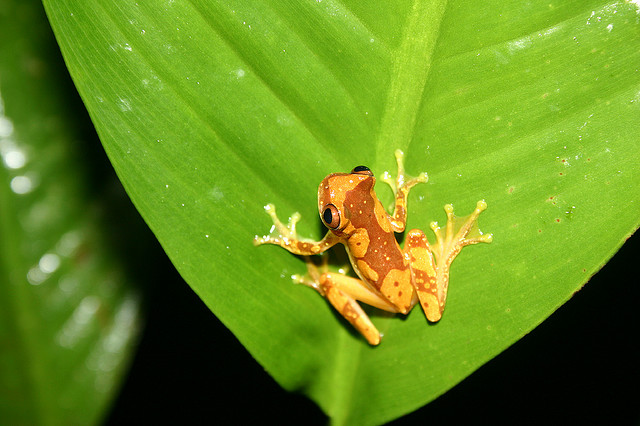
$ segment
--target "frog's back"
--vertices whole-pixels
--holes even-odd
[[[384,297],[401,311],[405,312],[409,310],[413,303],[413,294],[411,284],[411,274],[408,262],[398,244],[386,212],[373,191],[368,191],[368,196],[354,190],[355,194],[347,193],[345,199],[345,207],[350,209],[349,220],[356,230],[346,243],[353,267],[362,280],[381,293]],[[356,200],[352,195],[357,196]]]

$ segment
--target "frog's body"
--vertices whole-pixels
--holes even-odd
[[[437,237],[437,243],[432,250],[424,233],[418,229],[409,231],[404,249],[400,248],[394,235],[405,230],[407,196],[411,187],[428,179],[425,173],[405,181],[402,152],[398,150],[396,154],[398,173],[396,180],[384,179],[394,190],[395,204],[393,215],[387,213],[374,192],[375,178],[367,167],[361,166],[354,168],[351,173],[334,173],[324,179],[318,188],[318,206],[321,218],[329,231],[321,241],[315,242],[298,239],[294,229],[300,215],[294,214],[287,227],[278,220],[273,205],[265,207],[275,225],[273,235],[255,238],[256,245],[268,243],[278,245],[295,254],[304,255],[320,254],[337,243],[344,244],[352,265],[360,280],[338,273],[320,271],[308,260],[309,277],[295,279],[314,288],[321,294],[373,345],[380,343],[380,334],[356,301],[362,302],[390,312],[408,313],[418,300],[429,322],[441,319],[446,299],[450,264],[464,246],[481,242],[491,242],[491,235],[482,235],[475,226],[478,215],[487,207],[484,201],[478,202],[475,210],[458,229],[453,229],[454,216],[451,205],[444,206],[449,217],[444,238],[435,222],[430,225]],[[466,238],[473,227],[478,235],[472,238]]]

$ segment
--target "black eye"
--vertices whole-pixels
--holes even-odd
[[[340,216],[337,208],[332,204],[328,204],[325,208],[322,214],[322,218],[327,227],[331,229],[337,229],[340,224]]]
[[[369,168],[361,165],[354,168],[351,172],[351,174],[359,174],[364,175],[373,176],[373,174]]]

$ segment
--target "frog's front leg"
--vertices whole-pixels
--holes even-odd
[[[264,208],[274,222],[269,234],[261,237],[256,235],[253,241],[254,245],[269,244],[277,245],[284,248],[294,254],[307,256],[322,253],[339,242],[338,238],[329,231],[321,241],[314,241],[297,238],[296,225],[300,218],[300,214],[296,212],[290,217],[287,225],[283,224],[277,217],[275,206],[272,204],[267,204]]]
[[[307,263],[308,275],[304,276],[293,275],[294,281],[306,285],[315,289],[330,302],[333,307],[360,332],[371,345],[376,345],[380,343],[381,335],[357,301],[359,301],[383,310],[394,313],[399,312],[392,304],[367,288],[361,280],[339,273],[327,271],[326,254],[320,269],[307,256],[305,259]]]
[[[424,233],[419,230],[412,230],[408,233],[404,252],[409,255],[413,276],[412,282],[423,310],[428,320],[434,322],[441,318],[445,306],[448,288],[450,265],[464,246],[483,242],[489,244],[492,240],[492,234],[482,234],[477,225],[477,221],[479,214],[487,208],[486,202],[479,201],[474,211],[468,217],[456,218],[453,213],[453,207],[449,204],[444,207],[447,214],[447,224],[443,235],[436,221],[431,223],[431,227],[437,238],[437,243],[431,248]]]
[[[395,151],[397,167],[397,176],[394,180],[387,171],[382,175],[382,180],[390,186],[394,194],[395,200],[393,215],[389,218],[392,228],[395,232],[403,232],[406,225],[406,221],[407,209],[406,211],[408,193],[412,187],[419,183],[427,182],[428,178],[426,172],[422,172],[416,177],[410,177],[405,175],[404,164],[403,166],[404,153],[399,149]]]

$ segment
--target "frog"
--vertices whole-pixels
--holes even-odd
[[[397,172],[395,180],[385,171],[381,180],[389,185],[394,195],[393,212],[389,214],[376,194],[374,187],[377,179],[367,166],[357,166],[348,173],[332,173],[324,178],[318,188],[318,209],[321,221],[329,229],[320,242],[298,237],[296,226],[301,217],[296,211],[286,224],[279,221],[274,204],[267,204],[264,208],[274,224],[268,235],[254,237],[254,246],[270,244],[279,246],[296,255],[304,256],[307,268],[306,275],[292,275],[294,282],[313,288],[323,297],[373,346],[380,344],[382,336],[360,304],[360,302],[391,313],[407,315],[416,304],[420,305],[428,322],[435,323],[442,318],[447,297],[451,263],[465,246],[481,243],[491,243],[494,235],[482,233],[477,224],[478,217],[488,206],[484,200],[478,201],[472,213],[465,217],[455,217],[452,204],[444,205],[447,221],[443,231],[436,221],[429,223],[437,241],[431,245],[422,229],[412,229],[406,233],[404,248],[400,247],[395,235],[405,232],[407,217],[407,201],[410,190],[419,183],[425,183],[429,180],[426,171],[413,178],[405,174],[403,151],[397,149],[395,153]],[[310,258],[314,255],[321,255],[338,243],[343,244],[356,277],[349,276],[342,270],[335,272],[328,269],[326,257],[319,267]]]

